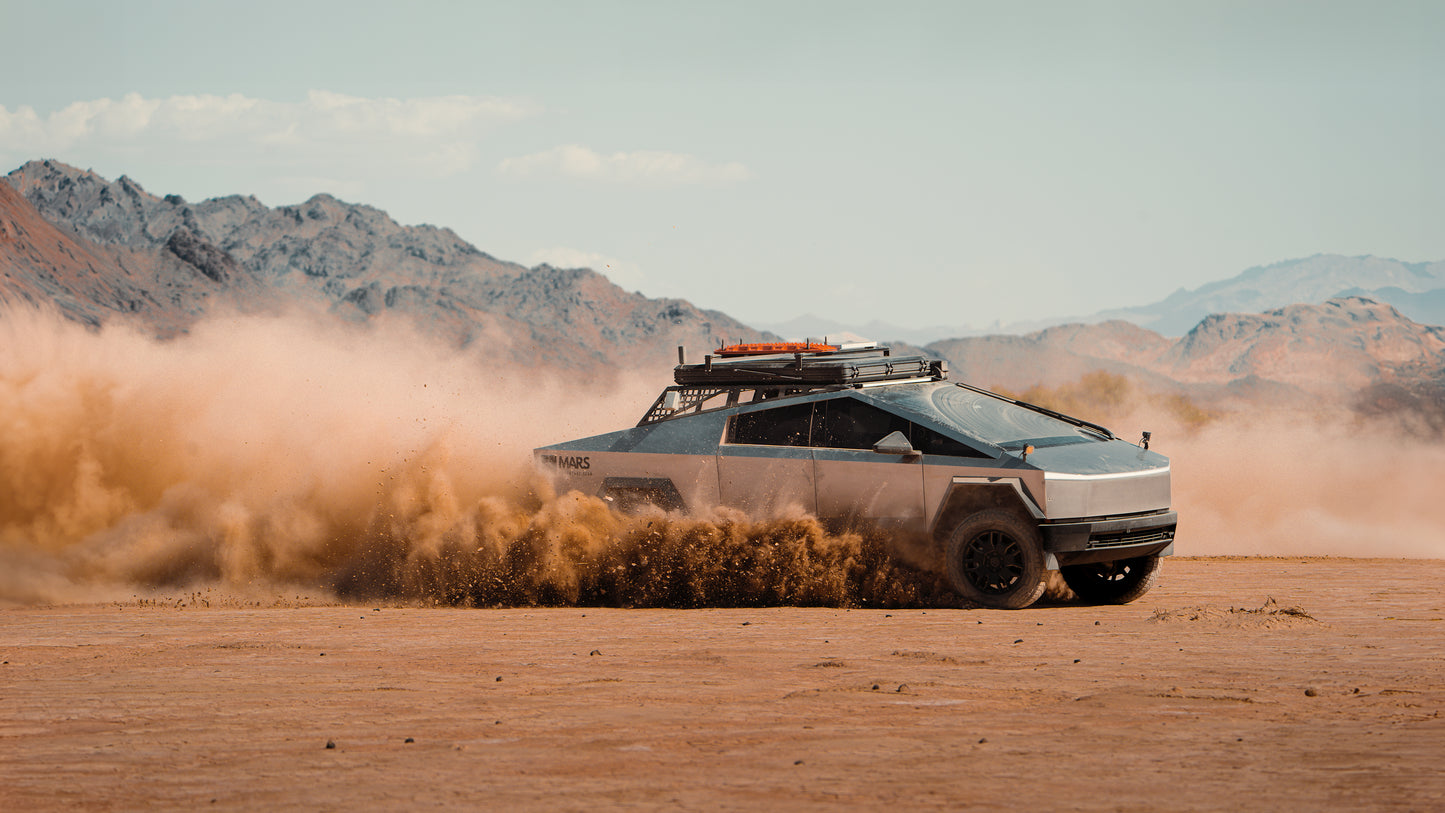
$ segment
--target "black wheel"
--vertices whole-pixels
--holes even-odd
[[[1157,579],[1160,562],[1158,555],[1136,558],[1061,567],[1061,573],[1066,583],[1083,602],[1094,604],[1127,604],[1143,596],[1153,585]]]
[[[969,516],[953,530],[947,544],[947,572],[953,588],[971,602],[986,607],[1000,609],[1020,609],[1032,604],[1045,592],[1046,580],[1041,536],[1036,525],[1007,510],[987,510]]]

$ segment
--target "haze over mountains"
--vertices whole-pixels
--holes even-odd
[[[1362,296],[1391,305],[1413,321],[1434,325],[1445,324],[1445,261],[1414,263],[1372,256],[1350,257],[1324,254],[1249,268],[1235,276],[1190,290],[1180,289],[1157,303],[1104,310],[1099,313],[977,328],[965,326],[907,326],[879,320],[855,326],[809,314],[760,327],[788,336],[816,336],[849,332],[881,340],[895,339],[918,345],[949,338],[1000,333],[1022,333],[1067,323],[1094,323],[1116,320],[1128,321],[1167,336],[1182,336],[1209,315],[1223,313],[1256,313],[1300,303],[1320,303],[1335,297]]]
[[[1251,268],[1232,278],[1211,283],[1194,290],[1180,290],[1156,304],[1104,311],[1088,321],[1124,319],[1172,337],[1185,334],[1208,315],[1224,313],[1256,313],[1298,303],[1318,303],[1340,296],[1362,296],[1390,304],[1413,321],[1435,325],[1445,324],[1445,262],[1411,263],[1371,256],[1351,257],[1324,254]]]
[[[725,315],[677,299],[653,299],[624,291],[593,270],[522,266],[490,256],[443,228],[399,225],[380,210],[319,194],[298,205],[269,207],[251,197],[232,196],[191,203],[176,196],[157,197],[126,176],[114,181],[55,161],[32,161],[5,176],[0,186],[0,301],[50,305],[68,318],[94,326],[119,320],[161,337],[182,333],[208,314],[305,308],[356,323],[401,318],[457,346],[469,346],[549,369],[668,369],[680,344],[697,354],[724,342],[771,337]],[[1419,323],[1442,314],[1432,308],[1445,301],[1445,262],[1413,264],[1378,258],[1322,255],[1260,267],[1144,307],[1124,308],[1022,335],[955,336],[925,343],[928,351],[950,359],[956,376],[990,387],[1059,386],[1094,371],[1123,376],[1150,390],[1183,394],[1206,405],[1232,399],[1297,406],[1318,399],[1354,404],[1381,402],[1445,413],[1445,329]],[[886,339],[888,325],[879,322],[855,331]],[[836,335],[846,326],[835,324],[802,335]],[[912,334],[923,346],[926,330]]]

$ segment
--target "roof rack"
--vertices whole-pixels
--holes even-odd
[[[702,364],[679,364],[674,370],[674,381],[680,385],[734,386],[790,384],[808,386],[854,385],[875,382],[921,379],[944,380],[947,376],[947,361],[917,355],[892,357],[886,345],[854,349],[752,355],[722,359],[707,354]]]
[[[735,345],[719,349],[736,353],[735,357],[719,359],[714,355],[706,355],[702,364],[681,363],[686,353],[679,347],[679,364],[673,369],[676,386],[666,387],[639,422],[639,426],[677,417],[778,398],[893,382],[946,380],[947,361],[917,355],[892,357],[888,347],[872,343],[856,343],[805,352],[800,349],[790,353],[759,352],[758,345]]]

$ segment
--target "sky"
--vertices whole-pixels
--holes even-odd
[[[644,2],[104,2],[0,0],[0,173],[48,157],[190,200],[251,193],[270,206],[293,204],[321,192],[383,209],[401,223],[446,226],[487,253],[517,263],[593,267],[630,291],[685,298],[759,326],[810,313],[841,321],[982,328],[1148,303],[1258,265],[1319,253],[1372,254],[1410,261],[1445,260],[1445,3],[1378,2]]]

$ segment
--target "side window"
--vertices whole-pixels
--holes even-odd
[[[990,456],[958,441],[929,429],[915,424],[910,440],[914,448],[926,454],[935,455],[945,455],[961,457],[990,458]]]
[[[850,398],[840,398],[817,404],[819,414],[815,422],[812,443],[814,447],[867,450],[891,432],[898,431],[908,438],[912,446],[925,454],[980,458],[991,457],[954,439],[869,404]]]
[[[815,430],[812,446],[848,449],[872,449],[873,445],[893,431],[901,431],[905,437],[909,436],[911,423],[906,419],[852,398],[838,398],[818,404],[823,413],[820,427]]]
[[[735,444],[784,446],[808,446],[814,405],[810,402],[740,414],[733,417],[730,425],[728,442]]]

